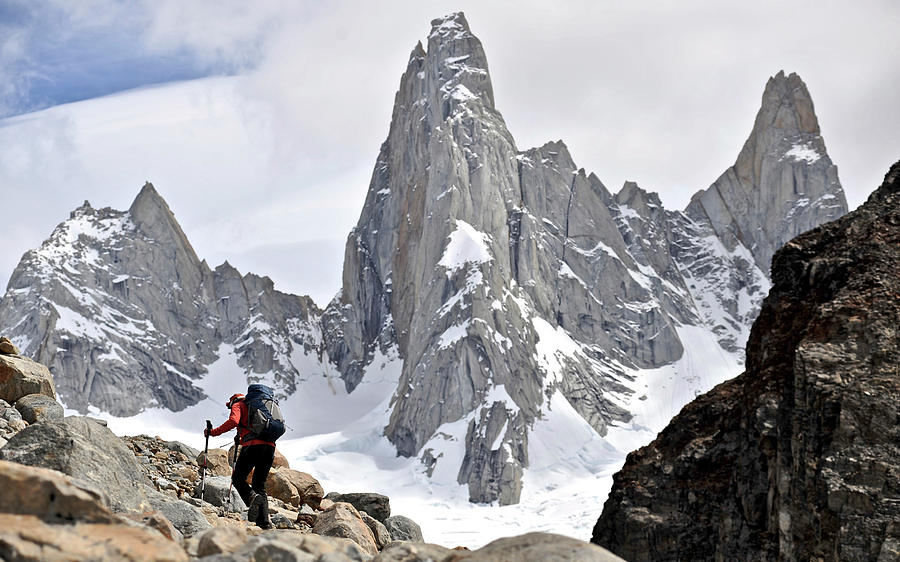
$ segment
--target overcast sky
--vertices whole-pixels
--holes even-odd
[[[58,1],[0,0],[0,185],[4,202],[0,233],[5,249],[0,258],[0,280],[6,281],[24,251],[37,246],[86,198],[96,207],[127,208],[146,179],[152,181],[169,204],[199,254],[214,266],[227,259],[242,271],[270,275],[282,291],[311,294],[322,307],[339,288],[344,239],[358,217],[378,150],[387,133],[394,95],[412,47],[428,35],[430,19],[462,9],[487,53],[497,103],[520,150],[562,138],[578,165],[594,172],[615,192],[627,178],[659,194],[668,208],[682,209],[693,192],[709,186],[734,161],[751,128],[767,78],[781,70],[799,73],[811,92],[829,155],[836,164],[851,207],[858,206],[900,156],[900,3],[893,1],[661,1],[365,2],[115,0]]]

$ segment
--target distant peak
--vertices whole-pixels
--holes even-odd
[[[152,184],[148,181],[143,186],[141,190],[130,207],[130,211],[134,214],[136,210],[139,211],[151,207],[162,207],[168,210],[168,206],[165,201],[156,190]]]
[[[427,55],[424,47],[421,41],[418,41],[416,45],[410,55],[410,63],[415,60],[423,58]]]
[[[146,182],[129,209],[129,213],[133,222],[141,228],[145,233],[158,240],[166,240],[174,236],[179,242],[193,254],[193,250],[168,205],[150,182]]]
[[[615,199],[618,204],[624,204],[632,208],[641,208],[647,206],[663,207],[657,192],[650,192],[640,187],[635,181],[625,181],[622,188],[616,195]]]
[[[767,81],[762,100],[762,104],[759,115],[764,119],[756,124],[767,127],[773,126],[779,129],[815,134],[819,134],[819,127],[817,118],[814,112],[812,98],[806,85],[796,72],[786,75],[782,69]]]
[[[239,271],[227,260],[215,268],[215,273],[219,275],[223,275],[241,278],[242,277]]]

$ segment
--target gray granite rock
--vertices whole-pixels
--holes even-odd
[[[222,476],[207,476],[205,480],[203,500],[217,507],[223,507],[228,511],[241,513],[247,509],[247,508],[237,491],[233,486],[230,477]],[[200,497],[201,482],[198,481],[195,486],[194,497]]]
[[[329,494],[328,498],[335,502],[344,502],[350,504],[359,511],[364,511],[377,520],[383,523],[391,514],[390,501],[387,496],[380,494],[367,492],[359,493]]]
[[[107,428],[98,424],[87,418],[77,417],[68,417],[60,421],[52,421],[31,425],[20,431],[0,450],[0,458],[26,465],[48,468],[61,472],[90,488],[107,494],[113,511],[139,509],[146,498],[146,489],[149,483],[143,474],[131,450]]]
[[[144,491],[147,498],[146,503],[163,514],[177,530],[187,537],[206,530],[212,527],[199,508],[189,503],[148,488]]]
[[[416,522],[409,518],[401,515],[394,515],[386,519],[384,523],[394,541],[425,542],[423,537],[421,528]]]
[[[55,399],[43,394],[31,394],[18,399],[15,403],[15,409],[21,414],[23,419],[30,424],[40,421],[59,421],[63,419],[64,415],[64,410],[61,404]]]

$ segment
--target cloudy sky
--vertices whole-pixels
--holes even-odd
[[[430,19],[462,9],[488,55],[496,102],[521,150],[562,138],[578,164],[595,173],[615,192],[627,178],[659,194],[668,208],[683,208],[692,193],[709,185],[732,163],[751,128],[767,78],[781,70],[798,73],[809,87],[830,156],[837,165],[852,208],[861,203],[900,154],[900,3],[891,0],[833,1],[578,1],[442,2],[425,0],[394,2],[107,0],[58,1],[0,0],[0,188],[4,202],[0,233],[5,250],[0,257],[0,281],[6,281],[24,251],[39,245],[71,210],[87,199],[96,207],[127,208],[145,181],[151,180],[173,209],[199,255],[214,266],[227,259],[242,271],[270,275],[281,290],[310,294],[323,306],[339,288],[344,239],[358,217],[378,148],[387,134],[394,94],[411,48],[428,34]]]

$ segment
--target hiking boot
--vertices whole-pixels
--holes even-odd
[[[265,494],[261,494],[251,491],[249,500],[247,520],[252,523],[258,519],[261,506],[265,500]]]
[[[274,527],[269,517],[268,499],[266,494],[260,494],[259,497],[261,501],[260,502],[258,514],[256,521],[257,526],[263,529],[270,529]]]

